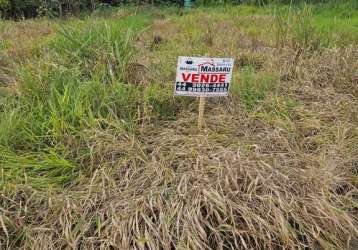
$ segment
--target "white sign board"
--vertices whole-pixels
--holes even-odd
[[[234,59],[230,58],[216,58],[194,57],[186,57],[182,56],[178,58],[177,71],[174,94],[180,96],[202,96],[206,97],[223,96],[227,96],[229,91],[230,84],[232,76],[232,72],[234,63]]]

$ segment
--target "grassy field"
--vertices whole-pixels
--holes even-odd
[[[0,21],[0,249],[358,249],[358,9],[355,1],[337,5],[275,6],[260,8],[249,6],[233,6],[191,9],[180,16],[176,8],[133,7],[99,10],[90,15],[65,19],[37,19],[18,22]],[[182,55],[235,57],[233,84],[228,98],[212,98],[207,101],[204,130],[196,129],[198,99],[172,96],[177,58]]]

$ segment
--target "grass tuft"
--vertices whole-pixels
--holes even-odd
[[[237,95],[243,103],[245,107],[248,111],[252,111],[263,101],[266,96],[270,91],[274,91],[277,84],[277,80],[276,77],[269,74],[255,74],[252,67],[245,67],[241,73],[237,84],[232,86],[232,91],[233,95]]]

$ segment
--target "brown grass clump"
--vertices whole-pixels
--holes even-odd
[[[153,39],[153,43],[151,44],[155,45],[163,43],[164,41],[162,37],[158,35],[155,35]]]
[[[9,94],[16,89],[17,81],[16,83],[16,78],[14,77],[14,73],[12,69],[13,66],[10,59],[5,54],[0,52],[0,97],[5,96]]]
[[[15,81],[14,78],[0,71],[0,87],[1,85],[5,86],[9,86]]]
[[[140,84],[144,84],[148,83],[150,77],[149,74],[149,69],[145,66],[141,64],[137,63],[130,63],[126,65],[124,75],[124,79],[126,82],[138,85]]]
[[[304,152],[295,146],[295,142],[288,140],[285,132],[257,124],[256,119],[239,119],[233,114],[221,115],[220,120],[229,121],[223,124],[213,115],[222,113],[221,109],[211,108],[206,132],[197,134],[187,125],[195,121],[195,115],[167,124],[163,124],[158,128],[148,126],[136,137],[110,130],[100,130],[88,131],[85,142],[92,151],[92,164],[97,169],[89,176],[84,176],[78,185],[68,189],[66,193],[44,195],[30,190],[18,191],[14,197],[3,195],[1,199],[2,214],[0,222],[3,233],[1,239],[2,248],[14,248],[17,244],[25,249],[56,249],[60,248],[109,249],[273,249],[281,248],[298,249],[308,248],[343,249],[358,237],[357,218],[352,216],[355,210],[354,201],[357,190],[348,179],[344,165],[336,156],[335,148],[331,149],[331,158]],[[251,146],[247,148],[241,147],[249,142]],[[237,135],[228,137],[228,133]]]
[[[263,67],[264,63],[264,58],[257,54],[249,53],[243,53],[239,55],[235,62],[235,66],[239,67],[240,68],[245,67],[247,66],[252,67],[256,70],[260,70]]]

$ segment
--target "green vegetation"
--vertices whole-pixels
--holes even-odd
[[[238,95],[238,96],[248,110],[254,110],[256,106],[264,100],[268,92],[274,90],[277,79],[273,76],[265,74],[261,75],[254,72],[249,68],[248,69],[244,69],[241,73],[239,78],[240,84],[233,86],[237,89],[232,90],[234,94]]]
[[[44,18],[16,22],[8,20],[0,24],[0,249],[98,249],[246,249],[295,248],[355,249],[358,238],[357,198],[358,126],[357,44],[358,38],[358,11],[353,0],[340,5],[332,3],[303,5],[280,5],[283,1],[263,7],[252,5],[211,5],[210,1],[204,1],[208,6],[200,6],[182,13],[170,6],[158,8],[153,6],[106,8],[65,20]],[[195,98],[173,97],[173,84],[177,59],[181,55],[234,57],[236,62],[229,98],[207,98],[204,131],[197,131],[196,124],[198,103]],[[259,6],[271,1],[250,1]],[[7,3],[0,1],[0,9]]]

